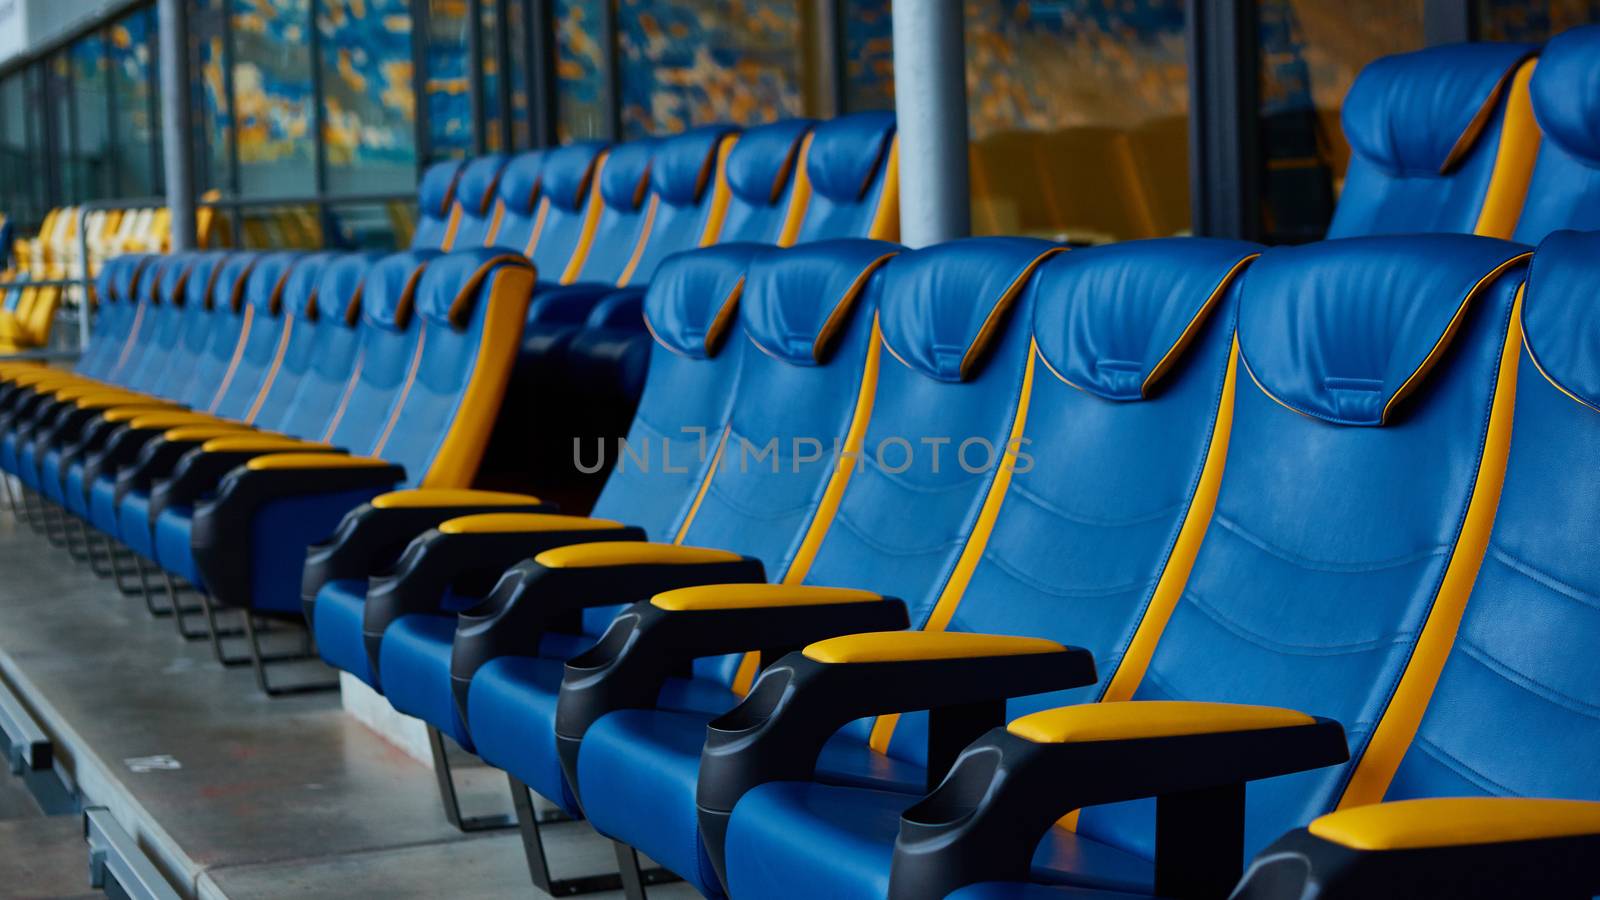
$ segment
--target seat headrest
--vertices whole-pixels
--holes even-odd
[[[1306,415],[1342,425],[1375,426],[1384,425],[1404,398],[1418,389],[1455,334],[1471,301],[1508,270],[1522,266],[1529,251],[1523,245],[1471,235],[1438,234],[1397,237],[1339,239],[1303,246],[1270,249],[1245,273],[1237,333],[1243,365],[1259,387],[1282,405]]]
[[[1014,303],[1041,261],[1062,249],[1059,245],[1039,239],[987,237],[966,239],[899,254],[886,267],[878,315],[885,345],[899,361],[931,378],[948,382],[968,381],[977,376]]]
[[[1044,263],[1033,279],[1033,333],[1042,360],[1050,371],[1067,384],[1111,401],[1137,401],[1149,396],[1154,385],[1176,366],[1206,318],[1216,313],[1235,278],[1263,248],[1241,241],[1200,238],[1164,238],[1114,244],[1061,254]]]
[[[169,263],[169,257],[156,255],[139,270],[131,287],[131,297],[140,302],[159,303],[159,288],[161,276]]]
[[[262,256],[256,253],[231,253],[226,255],[215,276],[210,296],[212,309],[220,309],[235,313],[242,311],[248,277]]]
[[[1525,346],[1540,373],[1564,394],[1600,413],[1600,303],[1595,302],[1600,295],[1600,232],[1557,231],[1540,244],[1531,261],[1521,314]]]
[[[115,302],[121,299],[119,292],[121,274],[128,264],[129,258],[122,256],[111,258],[103,264],[95,280],[94,289],[95,296],[98,302]],[[24,273],[18,273],[13,283],[25,280]]]
[[[1534,45],[1505,43],[1470,43],[1441,46],[1380,58],[1361,71],[1347,94],[1342,111],[1343,128],[1353,151],[1389,174],[1409,176],[1439,175],[1448,172],[1468,153],[1494,115],[1496,107],[1518,64],[1535,52]]]
[[[678,253],[666,258],[652,279],[643,301],[644,323],[655,341],[670,351],[689,358],[704,359],[717,355],[723,348],[728,330],[735,320],[750,261],[767,248],[759,244],[730,243]]]
[[[838,202],[853,202],[861,199],[872,183],[896,130],[895,115],[889,112],[866,112],[841,117],[821,123],[815,128],[806,163],[807,175],[815,192]]]
[[[596,161],[607,145],[596,140],[565,145],[549,151],[545,154],[542,169],[542,193],[554,205],[570,211],[580,209],[585,202]]]
[[[1552,38],[1545,47],[1530,82],[1530,93],[1533,111],[1545,138],[1582,162],[1600,168],[1600,26],[1588,26],[1570,30]]]
[[[419,214],[424,216],[443,217],[448,215],[451,202],[454,198],[455,188],[464,163],[458,160],[447,160],[433,165],[425,170],[418,188]]]
[[[193,267],[190,271],[182,299],[184,306],[198,304],[200,308],[208,309],[212,308],[212,291],[220,268],[229,255],[223,251],[209,251],[195,254]],[[157,265],[153,263],[145,269],[152,272],[157,270]]]
[[[627,211],[638,209],[646,196],[654,152],[660,143],[652,139],[641,139],[613,146],[607,155],[600,172],[600,194],[607,207]]]
[[[289,272],[300,257],[296,252],[274,252],[261,255],[247,281],[244,300],[260,313],[276,316],[282,309],[281,294]]]
[[[487,215],[493,203],[496,186],[509,159],[505,154],[489,154],[470,160],[462,169],[456,186],[456,195],[467,214],[481,217]]]
[[[285,314],[295,319],[317,321],[321,313],[318,300],[318,286],[323,275],[330,264],[337,258],[338,254],[325,251],[298,256],[296,261],[280,293],[282,308]],[[333,312],[336,317],[340,311],[334,308]]]
[[[726,175],[731,192],[745,202],[754,205],[772,205],[780,199],[791,180],[800,148],[816,123],[809,119],[788,119],[749,129],[742,134],[727,156]]]
[[[393,331],[403,331],[409,325],[414,307],[415,290],[418,280],[429,264],[444,254],[402,251],[384,256],[368,269],[361,288],[362,318],[368,325]]]
[[[719,145],[726,135],[737,133],[738,129],[730,125],[718,124],[694,128],[680,134],[659,140],[656,144],[650,168],[651,186],[663,201],[674,206],[691,206],[699,202],[715,174]]]
[[[508,211],[524,216],[531,215],[540,195],[545,156],[545,151],[533,150],[514,155],[500,174],[497,192]]]
[[[118,300],[131,302],[137,299],[134,294],[135,288],[144,269],[151,261],[151,257],[144,254],[126,255],[116,258],[124,264],[117,271],[114,277],[112,292]]]
[[[316,303],[320,313],[327,314],[331,321],[338,321],[349,327],[357,326],[362,311],[361,300],[364,277],[383,257],[382,253],[370,252],[366,253],[338,253],[326,264],[317,283]]]
[[[189,253],[172,254],[162,270],[153,295],[154,301],[159,302],[169,299],[178,305],[184,305],[185,298],[185,288],[192,268],[195,262],[194,255]]]
[[[480,290],[489,273],[499,267],[513,266],[532,270],[532,265],[525,257],[494,248],[474,248],[441,255],[432,259],[420,278],[415,291],[415,310],[426,322],[460,329],[466,326],[480,297]]]
[[[869,279],[904,247],[883,241],[845,239],[805,243],[791,249],[772,249],[756,257],[749,266],[741,309],[747,337],[767,354],[796,365],[811,366],[826,362],[854,307],[862,301]]]

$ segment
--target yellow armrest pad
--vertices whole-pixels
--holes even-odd
[[[224,435],[207,440],[201,447],[202,451],[210,453],[225,452],[289,451],[312,453],[329,451],[333,449],[330,445],[303,441],[294,438],[253,433],[244,433],[237,435]]]
[[[716,549],[641,542],[596,542],[556,548],[542,552],[535,557],[535,562],[547,568],[582,568],[633,565],[686,565],[736,562],[742,558],[739,554]]]
[[[209,427],[229,427],[236,430],[249,429],[246,425],[206,414],[180,410],[145,412],[128,421],[133,428],[160,428],[165,429],[179,427],[185,425],[203,425]]]
[[[242,433],[265,434],[240,423],[223,422],[214,424],[184,425],[172,428],[163,434],[166,439],[176,441],[202,441],[220,437],[234,436]]]
[[[1036,743],[1071,743],[1168,737],[1256,730],[1311,725],[1316,721],[1304,713],[1282,708],[1234,704],[1179,701],[1123,701],[1085,704],[1042,711],[1016,719],[1008,725],[1008,732]]]
[[[205,414],[188,412],[174,405],[154,400],[140,401],[128,401],[107,409],[101,416],[108,422],[131,422],[136,419],[147,418],[152,421],[151,427],[171,427],[188,423],[209,423],[221,421]],[[153,418],[158,415],[162,417],[159,421]]]
[[[1472,797],[1406,800],[1356,807],[1325,815],[1313,821],[1307,830],[1316,837],[1357,850],[1402,850],[1566,837],[1600,833],[1600,802],[1535,798]]]
[[[1065,648],[1060,643],[1040,638],[949,632],[895,631],[849,635],[816,642],[804,648],[803,655],[818,662],[835,664],[914,661],[1063,652]]]
[[[622,523],[610,520],[557,514],[519,513],[492,513],[463,516],[445,521],[437,529],[443,534],[542,532],[593,530],[614,530],[624,527]]]
[[[670,611],[698,611],[767,608],[882,601],[882,595],[870,591],[850,589],[762,583],[758,584],[724,584],[690,587],[663,592],[651,598],[651,605]]]
[[[495,491],[463,489],[412,489],[382,494],[372,500],[371,505],[377,509],[424,508],[475,505],[482,506],[512,506],[536,504],[541,502],[539,498],[529,495]]]
[[[64,402],[75,402],[82,406],[88,406],[99,403],[104,406],[104,401],[114,401],[124,403],[131,399],[150,400],[155,403],[157,398],[131,391],[90,383],[73,383],[59,386],[54,391],[55,398]]]
[[[332,453],[277,453],[252,459],[246,463],[247,469],[254,471],[288,470],[297,469],[347,469],[384,467],[390,465],[387,461],[374,457],[361,457]]]

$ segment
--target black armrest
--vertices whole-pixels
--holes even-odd
[[[173,429],[169,429],[156,439],[144,442],[134,460],[117,468],[115,498],[118,505],[127,494],[134,491],[149,491],[156,482],[170,478],[186,454],[202,445],[214,435],[202,437],[172,437]]]
[[[555,728],[558,750],[570,784],[576,789],[578,748],[589,727],[607,713],[624,708],[653,708],[666,679],[687,669],[694,659],[751,651],[760,652],[763,665],[813,642],[840,635],[907,628],[909,623],[903,601],[871,592],[821,587],[759,584],[737,584],[690,588],[660,594],[648,601],[637,602],[619,614],[593,648],[568,661],[560,693]]]
[[[1208,703],[1129,701],[1065,707],[1025,716],[984,736],[964,751],[939,787],[903,814],[891,872],[890,896],[896,900],[945,895],[963,886],[986,881],[1028,881],[1035,846],[1061,816],[1083,807],[1144,798],[1156,799],[1155,893],[1167,897],[1223,897],[1229,894],[1242,872],[1246,783],[1345,762],[1349,754],[1340,724],[1284,709]]]
[[[227,475],[257,458],[288,453],[339,453],[338,448],[321,445],[268,446],[270,439],[257,446],[238,449],[207,449],[208,441],[183,453],[167,478],[154,482],[151,488],[150,516],[153,523],[167,507],[192,505],[216,492]]]
[[[765,670],[740,705],[710,723],[699,772],[697,811],[708,854],[719,875],[725,873],[724,837],[734,805],[748,791],[767,782],[810,780],[824,745],[840,728],[862,717],[930,710],[928,726],[928,779],[930,788],[944,775],[963,748],[990,729],[1005,722],[1006,699],[1093,684],[1097,678],[1091,653],[1043,639],[955,633],[900,632],[854,636],[825,641],[784,657]]]
[[[1477,797],[1397,801],[1340,811],[1319,818],[1308,827],[1291,831],[1256,857],[1233,896],[1234,900],[1398,900],[1424,896],[1493,900],[1510,897],[1589,898],[1600,894],[1600,803],[1529,798]]]

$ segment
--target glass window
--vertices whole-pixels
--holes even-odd
[[[78,199],[88,201],[116,195],[117,188],[112,181],[114,172],[111,163],[112,144],[108,130],[108,88],[106,43],[99,34],[91,34],[74,43],[69,51],[72,74],[74,124],[76,146],[74,179],[78,186]]]
[[[27,102],[24,72],[18,71],[0,81],[0,210],[18,227],[33,224],[38,218],[33,201],[35,173],[34,156],[29,138],[31,130],[32,108]],[[10,255],[11,247],[0,248],[0,256]]]
[[[1190,228],[1187,141],[1188,87],[1183,0],[967,0],[966,41],[974,232],[982,234],[1032,234],[1091,243],[1179,233]]]
[[[109,63],[116,130],[115,181],[119,196],[143,197],[157,195],[163,190],[164,176],[159,148],[159,114],[153,87],[155,79],[155,15],[153,9],[147,8],[128,15],[109,27]]]
[[[1482,40],[1505,41],[1542,41],[1569,28],[1600,21],[1600,0],[1475,0],[1479,35]]]
[[[1417,49],[1423,45],[1423,0],[1342,0],[1337,4],[1318,0],[1259,0],[1261,56],[1261,129],[1264,164],[1263,201],[1264,232],[1269,242],[1300,242],[1321,238],[1329,222],[1350,155],[1339,118],[1344,97],[1359,70],[1376,57]]]
[[[354,250],[394,250],[405,245],[414,227],[415,201],[393,201],[388,203],[378,204],[367,203],[330,205],[325,214],[325,233],[330,247]]]
[[[232,171],[231,154],[232,105],[229,95],[229,63],[224,33],[225,0],[193,0],[189,29],[199,71],[191,88],[197,115],[196,129],[195,176],[197,189],[202,192],[214,190],[230,194],[234,192],[236,179]],[[152,41],[156,35],[152,28],[150,35]]]
[[[78,169],[73,131],[76,123],[73,113],[70,59],[66,51],[58,51],[47,58],[42,67],[45,130],[46,134],[44,148],[54,165],[48,165],[43,172],[50,207],[78,202]]]
[[[845,112],[894,109],[894,93],[891,8],[889,0],[848,0],[841,7],[842,29],[841,51],[844,60],[843,103]]]
[[[557,137],[562,142],[601,137],[607,133],[604,100],[603,0],[555,0],[557,104],[558,108]]]
[[[371,193],[412,188],[416,182],[415,127],[409,7],[408,0],[326,0],[320,7],[324,133],[329,193]]]
[[[759,123],[800,114],[801,54],[800,18],[796,0],[619,0],[619,77],[622,100],[623,138],[680,132],[694,125],[712,122]]]
[[[313,192],[316,186],[312,124],[311,62],[309,52],[309,0],[232,0],[233,87],[239,162],[239,192],[245,197],[278,196]]]
[[[467,6],[465,0],[429,0],[428,41],[428,68],[426,86],[428,117],[432,156],[434,160],[469,155],[472,147],[472,120],[468,90],[469,74],[467,47]]]

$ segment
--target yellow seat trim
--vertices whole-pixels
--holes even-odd
[[[146,401],[124,400],[122,404],[111,406],[102,413],[102,418],[109,423],[131,422],[135,419],[171,413],[149,427],[159,427],[163,425],[169,427],[185,424],[198,424],[218,421],[215,417],[198,413],[188,413],[180,407],[154,400]]]
[[[849,635],[816,642],[804,648],[803,655],[815,661],[832,664],[895,662],[1001,656],[1011,656],[1063,652],[1066,648],[1057,642],[1042,638],[955,632],[894,631]]]
[[[252,471],[264,471],[306,469],[342,469],[379,468],[392,465],[386,461],[375,457],[362,457],[331,453],[289,452],[258,457],[247,462],[245,467]]]
[[[246,431],[250,430],[248,426],[206,414],[183,411],[172,411],[161,410],[144,412],[129,420],[131,427],[143,429],[156,428],[168,429],[189,425],[232,429]],[[111,413],[106,417],[111,420]]]
[[[1313,724],[1315,720],[1305,713],[1283,708],[1237,704],[1179,701],[1127,701],[1087,704],[1051,709],[1021,717],[1008,725],[1007,730],[1014,735],[1036,743],[1080,743],[1116,740],[1147,739],[1304,726]]]
[[[330,445],[304,441],[296,438],[271,435],[263,435],[241,428],[241,434],[219,436],[206,440],[202,445],[201,450],[208,453],[231,452],[249,452],[282,450],[327,451],[334,449]]]
[[[1307,829],[1313,836],[1357,850],[1384,851],[1495,843],[1600,834],[1600,802],[1538,798],[1474,797],[1470,798],[1430,798],[1381,803],[1334,812],[1315,819]]]
[[[637,542],[597,542],[551,549],[537,555],[534,561],[545,568],[585,568],[634,565],[693,565],[737,562],[743,558],[739,554],[717,549],[668,544]]]
[[[670,611],[700,611],[769,608],[852,603],[877,602],[883,600],[882,595],[867,590],[779,584],[720,584],[677,589],[657,594],[650,601],[653,606]]]
[[[483,506],[510,506],[540,503],[539,498],[529,495],[506,492],[468,489],[414,489],[384,493],[372,500],[371,505],[378,509],[424,508],[472,505]]]
[[[488,513],[458,517],[446,521],[437,528],[443,534],[503,533],[527,533],[596,530],[614,530],[624,528],[623,523],[611,520],[570,515],[535,513]]]
[[[244,433],[264,433],[236,423],[220,422],[215,424],[190,424],[171,428],[163,434],[164,438],[171,441],[203,441],[215,438],[232,436]]]

